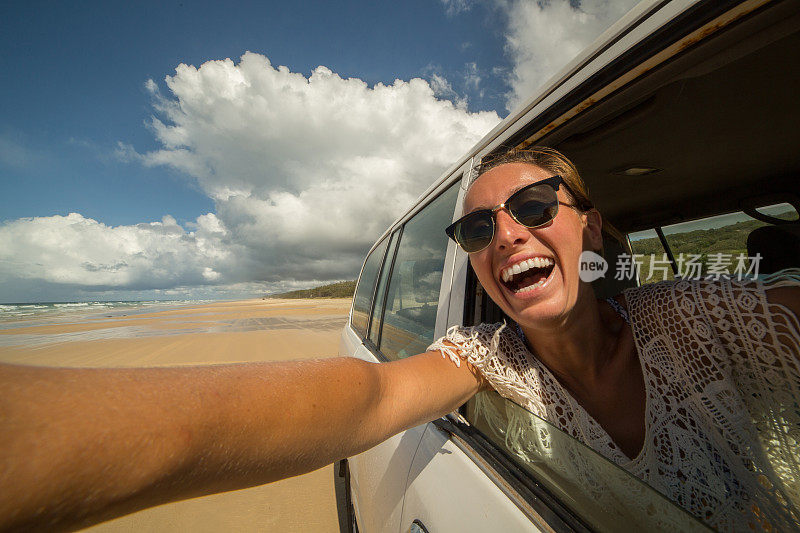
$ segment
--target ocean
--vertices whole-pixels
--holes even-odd
[[[0,329],[11,327],[18,327],[24,324],[60,323],[98,318],[117,317],[152,312],[195,304],[199,305],[219,301],[217,300],[153,300],[149,301],[103,301],[79,302],[0,303]]]

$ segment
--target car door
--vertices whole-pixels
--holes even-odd
[[[704,524],[634,476],[541,418],[492,392],[483,392],[471,400],[461,419],[446,419],[429,424],[412,463],[403,509],[401,531],[407,531],[413,522],[430,533],[484,531],[683,531],[710,531]]]
[[[373,362],[390,361],[423,352],[433,340],[440,308],[446,312],[448,302],[439,302],[448,244],[443,229],[452,219],[460,189],[459,183],[444,186],[430,196],[427,202],[373,248],[364,265],[356,291],[350,325],[343,333],[340,353]],[[411,463],[426,426],[422,425],[394,436],[377,446],[348,460],[352,501],[357,523],[362,531],[399,531],[404,492]]]

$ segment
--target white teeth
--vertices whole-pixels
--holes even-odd
[[[501,271],[501,277],[504,282],[508,282],[515,274],[519,274],[533,268],[541,268],[554,265],[554,261],[552,259],[543,257],[537,257],[522,261]],[[543,281],[522,289],[518,292],[539,286]]]
[[[543,278],[538,282],[529,286],[524,287],[514,291],[516,295],[517,294],[529,291],[536,288],[541,286],[546,282],[547,278]]]

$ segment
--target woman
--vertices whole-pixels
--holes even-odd
[[[544,147],[527,151],[512,152],[484,166],[466,194],[463,217],[447,230],[467,252],[482,287],[519,327],[486,324],[471,328],[456,327],[433,346],[459,365],[463,358],[498,392],[571,434],[662,492],[701,519],[722,530],[769,526],[780,530],[800,525],[800,458],[795,444],[800,430],[800,330],[796,318],[800,313],[800,271],[788,271],[760,282],[738,283],[730,280],[669,282],[631,289],[609,301],[597,301],[590,285],[579,280],[579,256],[584,251],[601,249],[601,216],[593,209],[573,165],[560,153]],[[549,204],[551,211],[535,207]]]
[[[259,484],[306,472],[371,447],[398,432],[452,412],[481,389],[494,388],[583,441],[663,491],[696,514],[723,529],[739,528],[747,503],[756,505],[769,523],[779,527],[793,519],[798,495],[783,481],[799,474],[787,443],[796,436],[800,392],[799,351],[800,277],[776,278],[765,291],[764,284],[667,283],[628,291],[610,302],[597,300],[578,274],[578,259],[583,250],[600,250],[602,222],[572,164],[554,150],[538,149],[509,155],[484,168],[467,192],[463,218],[447,230],[466,249],[483,288],[519,327],[492,325],[452,329],[426,353],[378,366],[350,358],[314,362],[147,369],[52,369],[0,366],[0,461],[6,473],[0,477],[0,527],[75,527],[168,501]],[[729,325],[726,331],[712,332],[700,323],[680,330],[701,306],[721,325],[747,315],[749,325]],[[757,430],[772,423],[783,444],[758,443]],[[772,387],[786,411],[770,411],[765,393]],[[722,492],[732,504],[721,512],[706,513]],[[767,469],[772,464],[784,468],[780,478]],[[750,387],[748,395],[737,392],[739,385]]]

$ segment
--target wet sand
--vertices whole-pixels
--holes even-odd
[[[0,332],[0,362],[22,364],[85,367],[155,366],[245,362],[329,357],[337,355],[339,334],[345,323],[350,304],[350,299],[314,300],[253,300],[196,305],[155,312],[41,324],[6,324]],[[329,466],[308,474],[259,487],[187,500],[146,510],[98,525],[85,530],[95,532],[144,531],[249,531],[334,532],[339,530],[335,501],[333,467]]]

